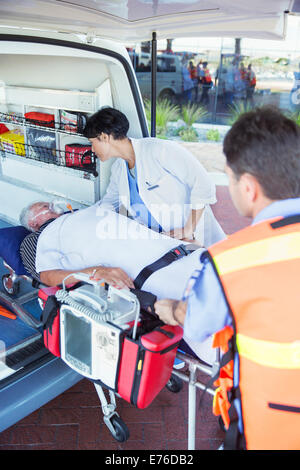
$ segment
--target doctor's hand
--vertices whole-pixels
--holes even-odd
[[[187,241],[193,241],[193,232],[182,227],[183,228],[176,228],[168,232],[163,232],[164,235],[180,240]]]
[[[90,278],[94,280],[99,280],[104,279],[106,283],[107,283],[118,289],[129,288],[135,288],[133,281],[127,274],[127,273],[120,268],[99,266],[93,269],[90,274]]]
[[[164,323],[174,326],[178,325],[183,326],[186,313],[186,303],[182,301],[179,301],[171,299],[163,299],[156,302],[154,306],[155,312]]]

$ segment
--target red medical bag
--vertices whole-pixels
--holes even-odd
[[[45,347],[53,354],[58,357],[62,356],[61,355],[60,350],[60,324],[59,305],[56,301],[55,294],[59,288],[57,287],[48,287],[39,290],[38,294],[43,310],[42,317],[42,321],[44,325],[43,338]]]
[[[4,124],[0,123],[0,134],[4,133],[9,132],[9,130]]]
[[[33,124],[45,127],[49,127],[54,128],[55,124],[54,115],[52,114],[37,112],[29,112],[24,114],[25,118]]]
[[[91,146],[76,143],[74,144],[69,144],[65,146],[65,160],[66,166],[71,167],[73,166],[78,167],[83,167],[92,163],[92,161],[90,153],[86,155],[85,156],[86,153],[91,151]]]
[[[179,326],[174,326],[165,325],[154,328],[156,329],[143,335],[138,340],[134,340],[128,337],[124,338],[119,369],[118,388],[117,392],[123,399],[141,409],[149,406],[154,399],[165,386],[170,378],[172,371],[178,345],[183,335],[183,329]]]

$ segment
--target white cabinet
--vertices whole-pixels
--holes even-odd
[[[0,213],[6,217],[5,204],[15,196],[17,186],[20,197],[18,211],[33,199],[38,200],[48,200],[54,196],[67,199],[76,207],[84,207],[100,199],[100,193],[99,162],[91,152],[91,145],[87,139],[83,137],[82,133],[87,117],[95,111],[96,101],[96,94],[92,93],[63,90],[50,90],[9,86],[4,88],[5,98],[0,103],[0,182],[3,186]]]
[[[19,87],[6,87],[6,104],[0,104],[0,117],[2,124],[6,126],[10,132],[0,134],[1,149],[5,156],[16,155],[28,159],[79,170],[96,175],[95,158],[91,156],[82,158],[83,150],[90,146],[89,141],[82,136],[82,131],[88,114],[93,111],[95,98],[95,94],[69,91],[62,93],[58,90],[43,90],[22,88],[23,93],[21,95]],[[76,148],[70,149],[71,144],[78,144]],[[62,107],[63,103],[70,107]],[[38,105],[35,103],[44,103]]]

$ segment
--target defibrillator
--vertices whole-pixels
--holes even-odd
[[[123,335],[124,330],[128,330],[131,323],[138,320],[140,308],[138,298],[128,290],[118,290],[111,286],[106,291],[104,281],[96,281],[90,280],[88,275],[81,273],[76,277],[86,283],[82,286],[68,292],[64,289],[56,292],[56,298],[62,302],[60,310],[60,323],[61,355],[62,360],[79,373],[92,380],[100,380],[103,384],[112,389],[116,387],[117,374]]]

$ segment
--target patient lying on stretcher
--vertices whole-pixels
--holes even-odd
[[[103,279],[107,282],[121,288],[126,287],[134,287],[133,281],[143,269],[183,242],[151,230],[133,220],[95,204],[85,209],[55,217],[51,222],[43,220],[42,230],[38,227],[35,260],[35,271],[40,277],[42,283],[52,286],[60,284],[65,277],[75,272],[86,272],[94,279]],[[192,253],[153,273],[145,282],[142,289],[156,295],[158,299],[165,298],[181,299],[187,283],[194,270],[199,268],[199,258],[204,248],[200,247]],[[195,345],[186,337],[185,340],[198,356],[211,363],[211,356],[210,341]],[[27,260],[24,254],[26,250],[23,245],[23,261],[26,267]],[[77,282],[70,277],[68,283]]]

